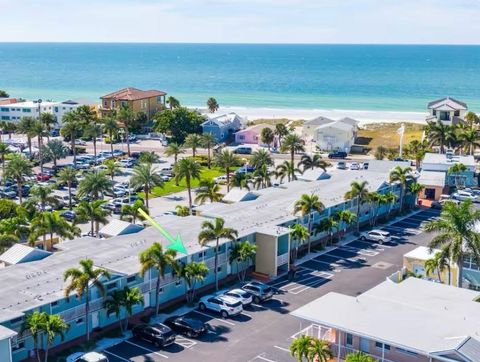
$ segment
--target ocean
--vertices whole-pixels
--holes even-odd
[[[58,100],[79,99],[97,102],[101,95],[129,86],[145,89],[160,89],[177,98],[185,105],[204,106],[207,98],[214,96],[222,106],[264,109],[304,109],[424,112],[428,101],[448,95],[467,102],[471,109],[480,111],[480,46],[394,45],[310,45],[210,44],[117,44],[95,43],[0,43],[0,88],[9,92],[11,96],[33,99],[37,98]]]

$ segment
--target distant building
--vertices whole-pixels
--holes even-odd
[[[334,355],[343,359],[349,353],[360,351],[370,355],[378,361],[413,362],[478,362],[480,358],[480,309],[478,301],[480,293],[473,291],[411,277],[397,284],[388,280],[358,296],[352,296],[331,292],[299,308],[290,314],[313,323],[303,333],[317,336],[330,342]]]
[[[232,111],[231,113],[226,114],[209,118],[202,124],[203,133],[208,133],[212,134],[215,138],[217,142],[221,142],[226,140],[230,135],[239,130],[244,122],[244,119]]]
[[[464,123],[464,119],[466,114],[468,110],[467,104],[450,97],[440,99],[430,102],[427,106],[429,111],[429,115],[426,119],[427,122],[435,122],[439,121],[447,125],[455,125]]]
[[[339,120],[334,120],[324,117],[318,117],[303,124],[302,135],[304,139],[316,143],[317,147],[322,150],[339,150],[348,152],[355,141],[357,135],[359,122],[353,119],[346,117]]]
[[[149,119],[156,113],[164,109],[165,109],[165,97],[167,93],[157,90],[148,90],[144,91],[135,88],[129,87],[117,91],[100,97],[101,101],[100,113],[103,115],[109,114],[112,110],[119,110],[123,107],[129,107],[134,113],[141,112],[146,114]]]
[[[258,124],[260,125],[255,125],[239,131],[235,133],[235,142],[241,144],[255,144],[262,145],[261,136],[262,130],[266,128],[270,128],[273,130],[272,126],[265,124]]]

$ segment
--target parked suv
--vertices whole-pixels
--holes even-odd
[[[368,240],[377,242],[381,244],[385,242],[389,242],[391,238],[389,232],[381,230],[372,230],[362,234],[360,238],[362,240]]]
[[[226,292],[223,295],[233,298],[241,302],[243,307],[247,306],[251,304],[253,299],[252,294],[242,289],[233,289]]]
[[[347,157],[347,153],[343,151],[336,151],[338,152],[333,152],[328,155],[328,158],[331,159],[345,159]]]
[[[223,318],[231,317],[242,313],[243,309],[241,302],[233,298],[226,296],[221,295],[217,296],[206,296],[200,299],[199,308],[202,311],[208,310],[220,313]]]
[[[175,338],[176,336],[172,329],[164,324],[159,323],[152,325],[143,324],[133,327],[132,332],[133,336],[139,339],[142,339],[158,347],[165,347],[175,342]]]
[[[250,293],[253,297],[253,301],[257,304],[261,302],[265,301],[273,297],[273,291],[272,287],[263,283],[257,281],[253,281],[243,286],[242,289]]]

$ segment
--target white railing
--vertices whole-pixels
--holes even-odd
[[[85,303],[84,303],[74,307],[66,310],[59,313],[57,314],[60,316],[66,321],[70,321],[75,320],[85,315]],[[102,309],[104,304],[105,299],[103,298],[100,298],[90,301],[90,312],[96,311]]]
[[[304,335],[317,338],[318,339],[330,342],[332,344],[336,342],[335,339],[335,334],[334,334],[332,329],[331,328],[323,327],[317,324],[312,324],[307,327],[303,329],[290,337],[294,339],[299,336]]]
[[[277,256],[277,267],[284,265],[289,263],[289,254],[287,251],[287,253]]]
[[[223,253],[218,255],[218,266],[220,266],[227,263],[227,253]],[[215,261],[215,257],[212,257],[204,260],[203,261],[209,269],[214,269]]]

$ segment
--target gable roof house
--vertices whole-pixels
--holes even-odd
[[[235,142],[239,144],[255,144],[262,145],[261,136],[262,130],[266,128],[271,128],[273,131],[273,127],[267,124],[258,124],[239,131],[235,133]]]
[[[217,142],[225,141],[230,135],[239,130],[244,122],[244,119],[232,111],[231,113],[225,114],[207,119],[206,121],[202,123],[202,127],[203,133],[208,133],[212,134],[215,138]]]
[[[427,107],[429,111],[429,114],[426,119],[427,122],[435,122],[439,121],[447,125],[464,124],[464,118],[468,110],[468,107],[466,103],[460,101],[450,97],[446,97],[428,103]]]

